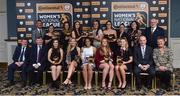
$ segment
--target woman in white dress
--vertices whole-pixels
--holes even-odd
[[[93,75],[93,69],[95,66],[94,61],[94,57],[96,52],[96,48],[92,46],[92,42],[91,42],[90,38],[86,38],[85,41],[84,47],[82,47],[81,52],[82,66],[81,66],[83,70],[83,75],[85,83],[84,89],[91,89],[92,85],[91,87],[91,83]]]

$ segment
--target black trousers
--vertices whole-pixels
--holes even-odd
[[[134,72],[136,79],[136,84],[138,88],[141,88],[142,86],[141,81],[141,77],[140,73],[145,72],[149,74],[147,77],[147,81],[146,85],[149,86],[151,86],[152,81],[151,83],[152,80],[155,76],[155,68],[151,67],[146,70],[146,71],[141,70],[139,67],[135,66],[134,71]]]
[[[27,66],[28,65],[24,64],[19,67],[14,63],[13,63],[9,65],[8,68],[8,80],[10,81],[14,81],[14,73],[16,70],[23,71],[21,73],[21,77],[24,82],[28,81],[27,80]]]
[[[29,83],[37,83],[41,84],[42,82],[42,78],[43,72],[45,68],[44,69],[41,65],[40,67],[36,69],[32,66],[29,66],[28,70],[29,78]],[[36,71],[38,72],[35,72]]]
[[[168,70],[166,71],[157,71],[156,74],[157,76],[160,80],[160,87],[162,88],[166,88],[170,87],[170,83],[171,75],[172,72]]]

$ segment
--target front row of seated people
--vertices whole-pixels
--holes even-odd
[[[21,69],[21,74],[23,82],[22,87],[26,86],[27,82],[27,77],[30,76],[29,85],[38,84],[42,84],[41,80],[42,74],[48,66],[47,62],[49,62],[52,78],[52,88],[58,88],[59,84],[57,82],[58,77],[59,79],[60,73],[64,66],[61,65],[66,62],[68,70],[66,78],[62,85],[68,85],[72,83],[71,78],[80,63],[81,65],[84,82],[84,89],[92,89],[92,83],[91,85],[93,75],[93,71],[95,68],[102,71],[102,81],[101,87],[106,89],[111,89],[113,77],[115,72],[119,83],[117,88],[125,89],[127,84],[126,77],[126,71],[134,72],[136,80],[137,89],[141,89],[142,85],[140,76],[141,77],[140,72],[146,72],[149,74],[147,80],[146,86],[150,89],[151,81],[155,76],[156,72],[160,78],[161,83],[161,87],[166,89],[170,87],[170,76],[173,71],[172,60],[173,62],[173,56],[172,52],[169,48],[165,46],[165,41],[164,37],[158,37],[157,41],[158,47],[154,49],[145,44],[147,41],[145,36],[141,35],[139,39],[139,45],[133,48],[129,47],[128,42],[125,38],[121,38],[117,40],[117,46],[113,52],[110,47],[107,39],[102,38],[101,43],[99,48],[94,47],[92,42],[90,38],[85,38],[85,42],[84,46],[80,49],[77,44],[76,39],[70,39],[68,43],[68,48],[65,54],[64,51],[61,47],[59,41],[56,39],[53,40],[52,47],[48,50],[43,44],[43,39],[40,37],[36,39],[36,45],[34,45],[30,48],[27,43],[26,39],[21,40],[21,45],[16,47],[13,57],[14,62],[8,66],[8,81],[7,86],[14,85],[14,73],[17,69]],[[105,81],[108,77],[108,82]],[[63,58],[67,58],[64,60]]]

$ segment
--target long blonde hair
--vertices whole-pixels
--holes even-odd
[[[128,50],[129,46],[128,42],[126,38],[127,37],[121,37],[123,38],[119,38],[119,43],[121,40],[125,40],[126,44],[125,45],[125,50]]]
[[[76,39],[72,38],[69,40],[69,42],[67,49],[67,54],[70,54],[72,47],[73,46],[69,43],[72,42],[72,40],[75,40],[76,44],[75,48],[77,46],[77,42]]]
[[[105,55],[110,55],[109,52],[110,54],[111,50],[109,46],[108,40],[105,38],[103,38],[102,37],[100,49],[100,54]],[[102,43],[102,41],[105,40],[107,41],[107,46],[102,46],[103,41]],[[105,51],[103,47],[105,47],[106,50]]]

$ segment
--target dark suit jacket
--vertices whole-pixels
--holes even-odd
[[[41,67],[44,68],[45,68],[46,64],[47,51],[45,46],[42,46],[42,48],[39,53],[39,62],[40,64],[41,62]],[[37,62],[36,63],[37,59],[37,45],[33,45],[31,49],[31,64],[39,63]]]
[[[153,61],[153,54],[152,56],[153,53],[152,48],[148,46],[146,46],[144,59],[142,56],[141,47],[140,46],[136,46],[135,48],[134,46],[134,59],[133,57],[134,61],[135,64],[134,65],[138,67],[139,63],[140,64],[144,65],[142,64],[148,64],[153,67],[154,66]]]
[[[144,32],[145,37],[146,35],[147,41],[147,45],[148,45],[154,48],[157,47],[157,40],[158,36],[165,36],[165,32],[163,28],[157,26],[157,27],[152,36],[151,35],[151,27],[146,28]]]
[[[40,35],[38,30],[37,27],[34,31],[33,29],[32,36],[33,43],[35,43],[36,38],[40,37]],[[42,37],[43,39],[46,33],[46,31],[42,29]]]
[[[18,62],[19,56],[20,58],[21,50],[22,46],[17,46],[14,52],[13,57],[14,58],[12,58],[14,62]],[[30,62],[30,48],[28,47],[26,47],[25,54],[25,61],[24,62],[25,64]]]

